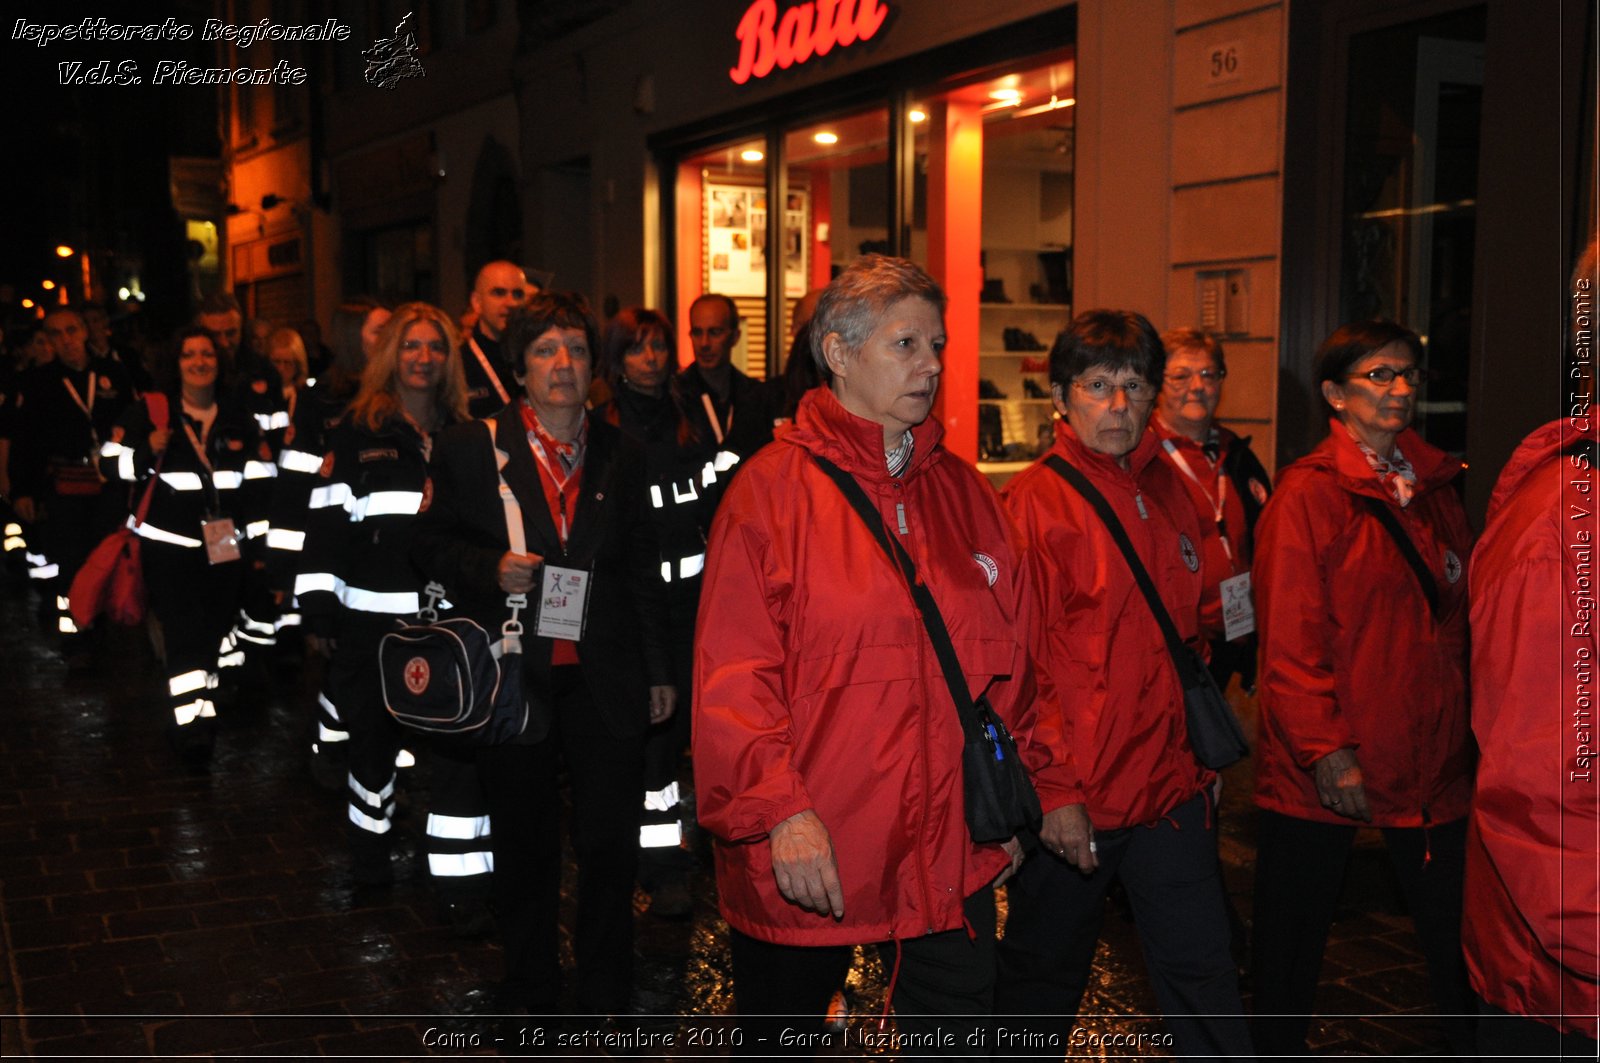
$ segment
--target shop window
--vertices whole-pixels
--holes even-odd
[[[679,335],[680,363],[687,364],[691,357],[685,342],[689,307],[700,294],[715,293],[733,298],[742,319],[741,340],[731,355],[735,367],[756,378],[767,376],[767,245],[769,240],[766,147],[764,140],[750,139],[716,146],[683,159],[679,164],[676,191],[678,277],[675,322]]]
[[[1403,323],[1424,338],[1425,363],[1431,377],[1417,404],[1416,427],[1432,444],[1461,455],[1466,450],[1469,373],[1485,27],[1483,8],[1352,36],[1349,47],[1341,268],[1341,322],[1383,317]]]
[[[998,485],[1047,449],[1054,435],[1047,369],[1047,348],[1072,317],[1074,131],[1074,68],[1070,51],[1033,59],[917,94],[909,111],[918,179],[912,183],[911,257],[926,264],[947,286],[947,348],[943,412],[953,447],[975,459]]]

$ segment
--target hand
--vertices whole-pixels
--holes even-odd
[[[1314,763],[1315,784],[1321,804],[1332,812],[1348,818],[1371,822],[1371,816],[1364,788],[1363,774],[1354,750],[1350,748],[1342,748],[1324,756]]]
[[[335,638],[310,634],[305,635],[307,646],[313,654],[326,658],[331,658],[337,648],[337,642]]]
[[[677,692],[674,686],[664,685],[650,687],[650,697],[649,720],[652,725],[661,723],[670,719],[675,711]]]
[[[157,455],[161,454],[167,449],[171,434],[171,429],[154,429],[149,436],[149,442],[152,453]]]
[[[808,910],[842,919],[844,907],[836,860],[828,831],[814,811],[808,808],[778,824],[770,834],[772,867],[779,890],[784,897]]]
[[[1014,835],[1002,845],[1010,860],[1009,866],[1005,867],[991,884],[994,888],[1003,884],[1018,871],[1023,861],[1025,854],[1021,842]]]
[[[498,566],[498,584],[500,589],[509,594],[527,593],[533,590],[537,579],[537,570],[542,564],[543,556],[531,553],[517,554],[508,551],[501,559]]]
[[[1090,874],[1099,867],[1096,845],[1091,824],[1084,804],[1080,803],[1060,807],[1045,814],[1040,832],[1040,840],[1053,854],[1071,864],[1084,874]]]
[[[19,520],[25,523],[31,523],[35,522],[37,515],[34,499],[27,497],[19,497],[13,500],[13,509]]]

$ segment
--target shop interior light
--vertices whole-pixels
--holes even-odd
[[[751,163],[758,163],[763,161],[765,157],[763,151],[756,149],[747,149],[741,152],[740,157],[743,161]]]
[[[1077,103],[1073,97],[1062,99],[1053,94],[1049,102],[1016,111],[1013,117],[1020,118],[1073,106]]]
[[[909,111],[908,117],[912,123],[920,123],[927,120],[927,116],[926,112],[920,109],[913,109]]]
[[[58,245],[55,249],[55,254],[59,257],[64,259],[73,257],[76,252],[72,247],[65,245]]]
[[[45,279],[41,283],[42,288],[47,291],[54,290],[56,287],[55,281],[49,279]]]
[[[125,287],[118,288],[118,297],[120,301],[125,301],[130,297],[130,293],[129,289]]]
[[[814,134],[813,140],[817,143],[823,145],[832,145],[837,143],[839,138],[835,133],[825,131]]]
[[[34,301],[30,298],[23,298],[20,305],[25,309],[32,309],[35,305]]]
[[[988,96],[994,100],[1014,104],[1020,102],[1022,95],[1021,90],[1013,87],[1003,87],[991,91]]]

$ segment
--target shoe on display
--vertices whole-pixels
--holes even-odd
[[[995,383],[987,378],[979,378],[979,399],[1003,399],[1007,397],[1005,393],[1000,390]]]

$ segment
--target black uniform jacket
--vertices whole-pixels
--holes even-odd
[[[430,470],[432,495],[415,534],[412,556],[419,570],[443,584],[456,611],[476,619],[493,637],[508,614],[498,582],[498,564],[509,548],[497,466],[504,463],[504,478],[521,508],[526,549],[553,564],[592,572],[585,629],[576,649],[585,680],[609,731],[619,739],[640,735],[648,726],[648,686],[672,684],[656,532],[646,513],[645,457],[640,447],[614,427],[591,415],[579,498],[565,549],[561,546],[516,402],[485,422],[456,426],[436,437]],[[534,636],[536,594],[530,593],[524,640],[524,684],[531,717],[522,741],[538,741],[548,734],[552,711],[546,698],[553,641]],[[485,425],[495,433],[492,448]]]

